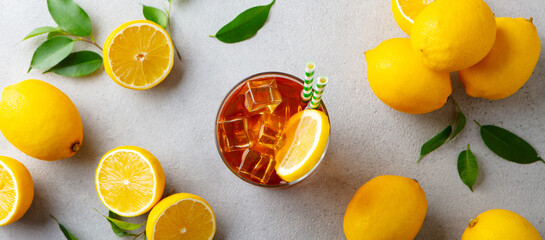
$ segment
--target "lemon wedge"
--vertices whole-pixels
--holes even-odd
[[[202,198],[196,195],[185,193],[176,193],[164,199],[155,206],[149,214],[146,226],[146,235],[148,240],[204,240],[213,239],[216,231],[216,221],[214,212],[208,203]]]
[[[103,53],[105,70],[112,79],[121,86],[131,89],[138,90],[143,90],[151,88],[162,82],[170,72],[172,68],[174,60],[174,48],[170,37],[166,30],[152,21],[144,20],[137,20],[125,23],[114,30],[109,36],[104,44]]]
[[[291,182],[295,181],[310,173],[321,159],[327,145],[329,136],[330,126],[328,117],[324,112],[316,110],[304,110],[292,116],[288,121],[286,128],[286,144],[277,151],[275,158],[277,163],[275,167],[277,174],[286,181]]]
[[[408,35],[410,35],[412,26],[416,18],[421,11],[429,4],[434,0],[392,0],[391,3],[393,15],[396,22],[401,29]]]
[[[20,219],[26,212],[32,203],[34,195],[34,186],[33,181],[29,172],[23,164],[16,160],[8,157],[0,156],[0,226],[8,225]]]
[[[95,183],[98,195],[103,204],[111,211],[121,216],[128,217],[138,216],[147,212],[159,201],[163,194],[165,183],[165,178],[163,170],[158,160],[150,153],[146,150],[138,147],[130,146],[122,146],[114,149],[104,155],[97,168],[95,178]]]

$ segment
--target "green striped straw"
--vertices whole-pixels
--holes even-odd
[[[315,65],[313,62],[308,62],[306,65],[304,83],[304,87],[301,93],[301,97],[304,102],[308,102],[311,98],[312,94],[312,88],[314,79]]]
[[[312,92],[312,96],[310,101],[308,104],[307,108],[315,109],[319,107],[323,92],[328,82],[328,78],[324,76],[320,76],[314,87],[314,91]]]

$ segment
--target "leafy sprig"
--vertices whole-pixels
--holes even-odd
[[[508,130],[492,125],[482,125],[478,122],[474,120],[480,129],[480,134],[483,141],[488,148],[497,155],[502,158],[509,161],[521,164],[530,164],[538,161],[545,162],[539,155],[535,149],[526,141]],[[455,113],[454,121],[440,132],[421,146],[420,156],[417,163],[425,156],[453,139],[465,128],[467,119],[457,102],[451,96],[451,99],[454,105]],[[467,149],[461,152],[458,156],[457,167],[460,178],[464,184],[468,186],[471,191],[473,191],[473,187],[478,175],[478,165],[476,157],[470,149],[468,144]]]
[[[91,74],[100,68],[102,64],[102,58],[97,52],[87,51],[72,52],[76,42],[80,41],[89,43],[102,50],[95,40],[92,31],[92,24],[88,15],[77,3],[72,0],[47,0],[48,9],[51,16],[58,25],[57,27],[47,26],[37,28],[33,30],[22,39],[24,40],[45,34],[47,33],[47,40],[40,45],[36,50],[33,55],[29,69],[29,73],[33,69],[45,70],[43,73],[52,72],[60,75],[72,77],[79,77]]]
[[[172,32],[170,18],[171,8],[172,4],[172,0],[168,0],[168,7],[163,6],[164,11],[160,9],[150,6],[143,5],[143,14],[146,20],[148,20],[156,23],[162,27],[166,30],[167,30],[171,37],[172,37]],[[173,42],[173,44],[174,48],[179,59],[180,60],[182,60],[181,56],[177,48]]]

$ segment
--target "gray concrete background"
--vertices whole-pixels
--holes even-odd
[[[541,154],[545,154],[545,61],[543,52],[532,77],[518,93],[504,100],[488,101],[467,96],[457,78],[453,77],[453,93],[468,117],[468,125],[457,139],[428,156],[419,164],[415,163],[422,143],[445,127],[452,114],[452,105],[448,104],[440,110],[424,115],[409,115],[392,110],[377,99],[367,84],[363,52],[390,38],[406,36],[397,26],[391,13],[389,1],[322,0],[276,1],[267,24],[255,37],[245,42],[229,45],[208,37],[245,9],[269,1],[174,0],[172,21],[174,29],[173,39],[183,56],[183,62],[177,61],[169,77],[159,86],[147,91],[131,91],[116,85],[102,69],[89,77],[75,79],[34,71],[26,73],[34,51],[45,38],[39,37],[20,43],[20,39],[36,27],[55,24],[48,14],[45,0],[0,1],[2,32],[0,43],[0,88],[30,78],[38,78],[57,86],[71,98],[78,108],[84,123],[84,146],[74,158],[53,162],[45,162],[25,156],[0,136],[0,154],[16,158],[28,167],[35,181],[36,194],[33,205],[22,219],[11,225],[0,228],[0,239],[63,239],[60,230],[48,215],[53,214],[81,239],[119,239],[111,232],[108,222],[92,208],[107,212],[96,195],[93,178],[100,157],[110,149],[123,145],[135,145],[148,149],[161,161],[166,175],[166,191],[189,192],[203,196],[216,211],[218,228],[216,239],[343,239],[342,220],[347,205],[359,186],[377,175],[392,174],[418,179],[426,193],[428,204],[427,217],[417,239],[459,239],[469,219],[488,209],[503,208],[515,211],[527,218],[545,236],[545,164],[520,165],[501,160],[485,147],[472,120],[498,125],[511,130],[530,142]],[[238,179],[225,167],[216,150],[213,127],[217,109],[228,90],[245,77],[263,71],[280,71],[302,76],[305,62],[315,60],[318,74],[331,77],[324,98],[331,115],[332,133],[326,159],[316,173],[301,184],[287,189],[271,190],[254,187]],[[143,19],[140,2],[159,7],[161,1],[101,0],[88,1],[78,0],[93,20],[93,32],[100,45],[115,27],[130,20]],[[520,17],[533,17],[542,42],[545,42],[545,5],[542,0],[487,0],[497,16]],[[456,168],[457,155],[469,143],[480,164],[480,174],[473,193],[460,181]],[[96,49],[79,42],[77,48]],[[132,221],[143,222],[146,217],[140,217]]]

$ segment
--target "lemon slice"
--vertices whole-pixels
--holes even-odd
[[[103,53],[105,70],[108,74],[115,82],[124,87],[136,90],[143,90],[151,88],[157,85],[164,80],[171,70],[174,62],[174,48],[169,34],[160,26],[153,22],[146,20],[137,20],[125,23],[114,30],[109,36],[104,44]]]
[[[122,146],[114,149],[104,155],[97,168],[95,178],[95,183],[98,195],[103,204],[110,210],[121,216],[128,217],[134,217],[148,212],[160,199],[164,191],[165,179],[163,170],[158,160],[150,153],[146,150],[138,147],[130,146]]]
[[[408,35],[410,35],[412,26],[416,18],[421,11],[429,4],[434,0],[392,0],[391,4],[394,17],[396,22],[401,29]]]
[[[0,226],[4,226],[13,223],[22,217],[26,212],[32,203],[34,195],[34,185],[30,174],[27,169],[23,164],[12,158],[0,156]]]
[[[216,224],[215,215],[209,204],[202,197],[187,193],[179,193],[170,196],[164,199],[153,208],[148,217],[146,228],[146,235],[148,240],[206,240],[213,239],[216,229]]]
[[[304,110],[292,116],[289,120],[286,127],[286,143],[282,148],[277,151],[275,158],[277,164],[275,168],[279,176],[286,181],[291,182],[296,181],[312,171],[321,158],[325,150],[329,136],[330,127],[328,117],[324,112],[315,110]]]

